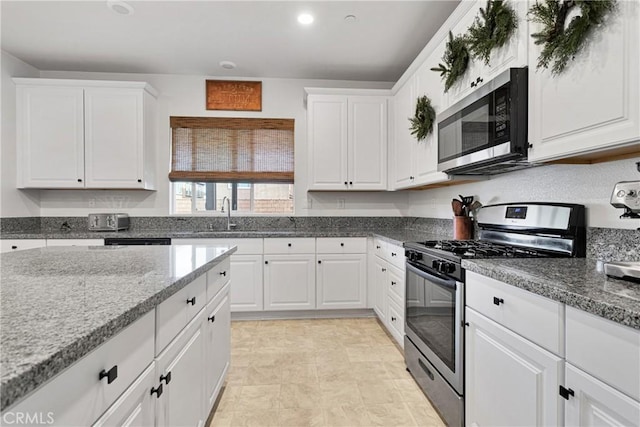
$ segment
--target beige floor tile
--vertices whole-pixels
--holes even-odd
[[[346,361],[332,361],[325,363],[316,365],[317,374],[319,382],[327,382],[342,381],[355,380],[353,369],[350,362]]]
[[[246,376],[243,385],[261,385],[280,384],[282,379],[282,367],[278,365],[256,366],[252,365],[247,368]]]
[[[315,359],[314,352],[310,350],[299,350],[297,351],[293,350],[286,350],[281,353],[281,363],[285,365],[300,364],[310,364],[315,363]]]
[[[393,380],[378,380],[374,381],[358,382],[358,386],[363,402],[365,406],[391,403],[398,402],[402,402],[400,392],[395,387]]]
[[[231,369],[229,371],[226,382],[230,385],[243,385],[245,381],[247,374],[248,370],[248,366],[235,366],[231,365]]]
[[[302,384],[290,383],[288,384],[282,384],[281,386],[279,398],[279,406],[284,409],[293,408],[314,408],[319,407],[319,401],[320,389],[318,384]]]
[[[251,362],[254,356],[253,354],[249,353],[242,353],[238,354],[232,354],[231,356],[230,363],[231,367],[248,367]]]
[[[368,347],[347,347],[346,349],[349,361],[352,362],[376,362],[380,361],[380,357],[378,353],[374,347],[366,346]]]
[[[349,405],[362,406],[362,400],[356,381],[334,381],[332,382],[320,382],[319,385],[322,407],[328,408]]]
[[[279,409],[279,398],[281,385],[260,385],[242,386],[238,400],[236,401],[234,411],[245,411],[271,409]]]
[[[394,376],[389,373],[382,362],[352,362],[350,365],[350,369],[353,379],[358,380],[379,380],[394,379]]]
[[[373,346],[374,351],[378,354],[380,360],[383,361],[400,361],[400,362],[404,361],[404,357],[398,348],[393,345],[379,345],[377,346]]]
[[[281,409],[279,412],[279,422],[281,427],[321,427],[326,426],[322,409],[318,408],[309,409],[301,408],[295,408],[293,409]]]
[[[233,412],[222,412],[216,411],[213,416],[211,421],[208,427],[231,427],[232,425]]]
[[[426,404],[430,404],[428,400],[419,387],[413,379],[404,379],[402,380],[393,380],[395,386],[401,396],[402,401],[407,403]]]
[[[224,388],[219,398],[218,404],[216,408],[216,412],[230,412],[235,409],[235,405],[240,395],[240,391],[242,386],[236,386],[227,384]]]
[[[314,353],[314,360],[317,365],[327,364],[328,363],[343,362],[348,360],[348,355],[345,348],[341,346],[324,349],[321,349]]]
[[[283,365],[282,367],[281,384],[292,383],[313,384],[318,383],[318,378],[315,364],[291,364],[287,365]]]
[[[280,427],[279,416],[279,410],[275,409],[271,410],[266,410],[252,410],[237,412],[233,413],[232,424],[233,427]]]
[[[365,407],[361,406],[336,406],[338,407],[326,408],[323,409],[326,425],[330,427],[356,427],[360,426],[365,427],[370,427],[372,424]]]
[[[366,407],[368,415],[371,421],[371,425],[376,426],[382,426],[387,427],[391,426],[398,427],[413,427],[418,426],[407,406],[403,403],[391,403],[393,404],[388,404],[369,406]]]
[[[406,370],[406,366],[404,361],[383,361],[381,363],[387,371],[390,378],[395,379],[412,379],[411,374]]]
[[[280,365],[282,364],[283,360],[282,354],[279,352],[270,352],[262,351],[252,353],[250,357],[250,366],[261,366],[268,367]]]
[[[411,414],[418,426],[431,427],[444,427],[446,426],[428,401],[427,400],[426,404],[422,403],[423,404],[408,403],[407,406]]]

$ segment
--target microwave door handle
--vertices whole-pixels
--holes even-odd
[[[455,290],[456,288],[456,280],[451,280],[443,279],[435,275],[407,263],[406,267],[410,271],[427,280],[443,287],[449,288]]]

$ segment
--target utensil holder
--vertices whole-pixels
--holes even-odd
[[[473,238],[473,222],[471,218],[467,216],[454,216],[454,240],[467,240]]]

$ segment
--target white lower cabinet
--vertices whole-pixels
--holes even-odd
[[[154,361],[114,404],[96,422],[93,427],[122,426],[153,426],[155,421],[155,395],[150,394],[150,390],[156,385],[156,367]]]
[[[379,257],[374,257],[373,277],[369,280],[373,280],[374,296],[374,310],[380,319],[384,322],[386,318],[386,303],[387,299],[386,292],[388,272],[388,263]]]
[[[640,403],[575,367],[567,362],[566,367],[565,385],[571,394],[565,404],[565,425],[569,427],[616,426],[640,426]]]
[[[317,280],[316,285],[317,291],[316,300],[318,309],[341,309],[366,308],[366,254],[317,254]]]
[[[230,356],[231,338],[229,284],[227,284],[220,293],[218,297],[214,298],[205,309],[205,316],[203,319],[203,325],[205,337],[205,391],[204,398],[205,410],[204,419],[206,420],[209,411],[213,406],[223,385],[226,374],[229,368]]]
[[[466,389],[465,408],[466,426],[547,426],[562,425],[563,407],[558,391],[562,376],[563,359],[549,352],[472,310],[466,308],[466,320],[469,324],[466,332],[465,391]]]
[[[312,310],[316,308],[315,273],[315,254],[268,255],[264,255],[264,310]]]
[[[156,426],[184,426],[199,427],[203,425],[206,417],[204,407],[204,368],[205,340],[204,324],[205,310],[201,312],[156,359],[157,372],[163,392],[157,398],[157,411]]]
[[[231,258],[231,267],[234,279],[232,288],[230,292],[230,297],[231,311],[235,312],[244,311],[262,311],[264,306],[263,301],[263,257],[261,254],[257,255],[238,255],[234,254]]]

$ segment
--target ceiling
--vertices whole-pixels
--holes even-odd
[[[297,78],[394,82],[398,79],[457,5],[459,0],[426,1],[126,1],[135,11],[130,15],[119,15],[107,7],[107,1],[13,1],[1,0],[1,46],[3,50],[42,70],[209,75],[243,77]],[[312,13],[316,19],[309,27],[298,24],[297,17],[300,12]],[[221,68],[220,61],[232,61],[238,66],[232,70]],[[344,20],[346,15],[355,15],[355,21]]]

